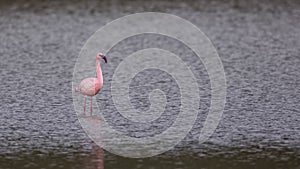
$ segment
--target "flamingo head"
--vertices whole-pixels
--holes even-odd
[[[104,63],[107,63],[107,59],[106,56],[101,53],[98,53],[96,57],[96,59],[100,59],[98,60],[102,59],[106,62]]]

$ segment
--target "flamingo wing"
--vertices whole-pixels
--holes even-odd
[[[82,80],[79,86],[79,89],[80,93],[81,93],[85,95],[92,96],[96,95],[99,91],[101,87],[100,83],[99,85],[98,83],[99,83],[96,78],[87,78],[83,80]]]

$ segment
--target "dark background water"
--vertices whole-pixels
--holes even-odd
[[[197,123],[187,137],[173,150],[153,158],[141,159],[128,159],[105,152],[104,163],[106,168],[286,168],[300,168],[300,112],[299,82],[300,76],[300,4],[298,0],[278,1],[257,0],[251,1],[165,1],[38,1],[6,1],[0,0],[0,52],[1,56],[0,69],[0,100],[1,104],[0,115],[0,169],[27,168],[96,168],[101,158],[99,151],[81,128],[73,108],[71,88],[72,75],[75,62],[81,48],[88,38],[99,28],[112,20],[131,13],[150,11],[171,13],[186,19],[198,26],[211,39],[217,50],[223,63],[227,80],[227,101],[222,120],[212,137],[200,146],[197,141],[204,117],[209,107],[209,80],[205,70],[201,64],[185,46],[171,39],[150,35],[131,38],[117,45],[109,54],[116,59],[109,62],[118,62],[125,56],[139,49],[158,46],[178,54],[186,58],[186,62],[194,63],[200,80],[202,105]],[[170,77],[156,70],[148,70],[138,75],[133,81],[130,94],[133,104],[142,111],[148,108],[149,103],[145,96],[153,87],[141,86],[150,80],[163,90],[168,91],[170,111],[176,113],[177,107],[172,108],[178,101],[178,89]],[[151,135],[152,128],[145,132],[132,127],[126,132],[136,136]],[[111,117],[118,125],[120,131],[128,126],[118,117]],[[104,69],[104,77],[111,75],[113,69],[107,65]],[[170,125],[166,120],[155,127],[159,128]],[[110,82],[105,82],[103,96],[108,88]],[[167,80],[161,82],[162,77]]]

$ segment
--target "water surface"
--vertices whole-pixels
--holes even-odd
[[[0,4],[0,59],[0,100],[1,104],[0,115],[0,168],[8,169],[23,168],[96,168],[99,163],[96,147],[82,129],[73,108],[71,85],[73,69],[80,49],[92,33],[109,21],[130,13],[149,11],[165,12],[177,15],[186,19],[198,26],[211,39],[217,50],[223,63],[227,80],[227,101],[222,120],[212,137],[205,144],[198,144],[197,140],[210,103],[210,83],[204,66],[188,48],[176,40],[166,37],[154,35],[146,35],[133,37],[118,44],[110,52],[109,64],[103,66],[105,80],[103,91],[97,98],[97,102],[107,114],[106,118],[118,130],[135,137],[150,136],[161,132],[171,124],[179,109],[178,105],[180,96],[178,88],[171,76],[158,70],[146,70],[137,75],[130,86],[130,96],[133,104],[138,110],[143,111],[149,109],[148,93],[157,87],[166,93],[168,100],[165,114],[155,123],[144,126],[129,123],[121,117],[109,103],[111,99],[109,95],[110,81],[115,67],[124,57],[138,50],[150,47],[159,47],[176,53],[188,64],[198,80],[201,99],[197,121],[193,129],[181,143],[173,150],[157,157],[142,159],[128,159],[105,152],[104,161],[105,168],[214,168],[297,168],[300,163],[299,153],[300,147],[300,105],[299,89],[300,41],[300,5],[297,0],[281,1],[221,1],[173,1],[144,1],[88,1],[56,1],[42,2],[34,0],[28,1],[8,1],[2,0]]]

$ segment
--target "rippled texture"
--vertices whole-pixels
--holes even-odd
[[[175,152],[170,152],[166,154],[144,159],[131,159],[113,155],[109,153],[105,152],[104,158],[101,150],[95,149],[89,152],[81,151],[64,153],[52,152],[44,152],[36,151],[28,153],[11,154],[0,155],[0,168],[6,169],[7,168],[16,168],[18,167],[26,169],[42,169],[40,168],[55,169],[59,168],[68,169],[116,169],[133,168],[137,169],[144,168],[149,168],[184,169],[204,169],[208,168],[219,169],[229,168],[234,169],[272,168],[279,169],[284,168],[295,169],[299,169],[299,156],[290,149],[286,149],[276,150],[267,148],[263,149],[256,147],[247,147],[243,148],[226,148],[200,154],[196,153],[179,151]]]
[[[93,152],[93,144],[81,128],[72,105],[71,88],[72,72],[80,49],[91,34],[109,21],[131,13],[147,11],[167,12],[185,18],[198,26],[210,38],[217,49],[224,66],[227,82],[227,102],[223,117],[216,131],[209,141],[200,145],[196,142],[210,103],[209,80],[202,64],[187,47],[173,39],[152,35],[131,38],[117,45],[110,53],[115,59],[108,62],[120,62],[122,58],[137,50],[155,46],[172,51],[180,56],[186,62],[192,65],[192,69],[198,78],[201,100],[198,122],[187,137],[172,151],[158,157],[137,160],[123,158],[106,153],[105,160],[105,168],[187,168],[247,168],[297,168],[300,164],[299,154],[300,144],[300,99],[299,95],[300,63],[300,5],[297,0],[277,1],[260,0],[248,1],[174,1],[144,1],[55,1],[41,2],[36,0],[26,1],[8,1],[0,0],[0,57],[0,100],[1,104],[0,115],[0,168],[96,168],[93,161],[97,159]],[[178,110],[178,90],[171,77],[154,70],[148,70],[137,76],[132,82],[130,96],[135,107],[140,110],[146,110],[149,106],[149,100],[143,98],[154,86],[145,86],[145,81],[152,80],[155,85],[168,92],[169,113],[175,115]],[[158,133],[173,122],[171,118],[161,118],[161,123],[144,127],[142,131],[138,126],[129,126],[120,118],[108,114],[107,118],[118,129],[136,137],[140,137]],[[104,78],[104,90],[97,98],[98,102],[106,110],[116,113],[112,107],[104,107],[109,98],[109,81],[114,69],[108,65],[103,66]],[[165,81],[158,81],[161,76]],[[147,78],[151,74],[154,78]]]

